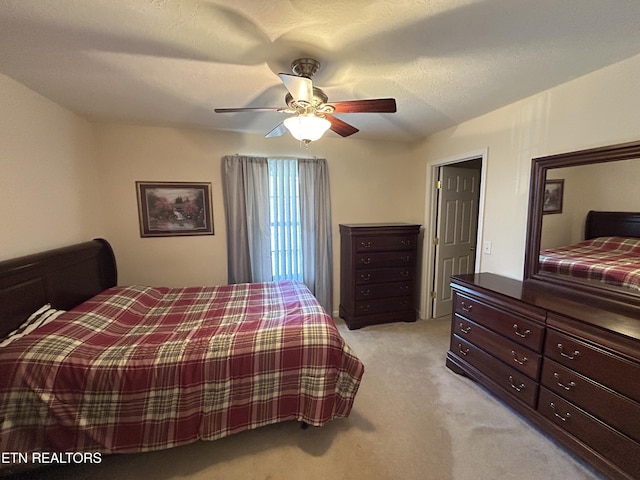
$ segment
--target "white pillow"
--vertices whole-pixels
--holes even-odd
[[[39,327],[48,323],[66,311],[53,309],[50,304],[45,304],[45,305],[32,314],[25,322],[7,336],[0,344],[0,348],[8,345],[14,341],[26,335]]]

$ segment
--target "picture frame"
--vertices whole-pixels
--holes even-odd
[[[140,232],[141,237],[155,237],[213,235],[214,231],[213,221],[211,183],[179,182],[158,182],[136,181]]]
[[[543,206],[543,214],[557,214],[562,213],[563,201],[564,179],[545,180],[545,186]]]

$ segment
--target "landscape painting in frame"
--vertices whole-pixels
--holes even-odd
[[[148,182],[136,181],[141,237],[209,235],[214,235],[211,198],[211,183],[169,182]]]
[[[564,181],[563,179],[558,179],[556,180],[546,180],[545,187],[543,209],[543,214],[555,214],[562,213]]]

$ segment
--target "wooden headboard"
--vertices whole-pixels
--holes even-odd
[[[616,212],[594,211],[589,211],[587,215],[585,226],[585,240],[598,237],[612,236],[629,237],[635,237],[640,238],[640,213],[636,212]]]
[[[101,238],[95,240],[0,262],[0,338],[4,337],[25,321],[29,315],[48,302],[56,309],[68,310],[108,288],[117,285],[117,271],[114,253],[109,243]]]

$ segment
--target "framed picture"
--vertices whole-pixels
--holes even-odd
[[[562,213],[563,197],[564,179],[558,179],[556,180],[546,180],[545,187],[543,209],[543,214],[553,214]]]
[[[214,235],[211,196],[211,183],[171,182],[150,182],[136,181],[140,230],[141,237],[209,235]]]

